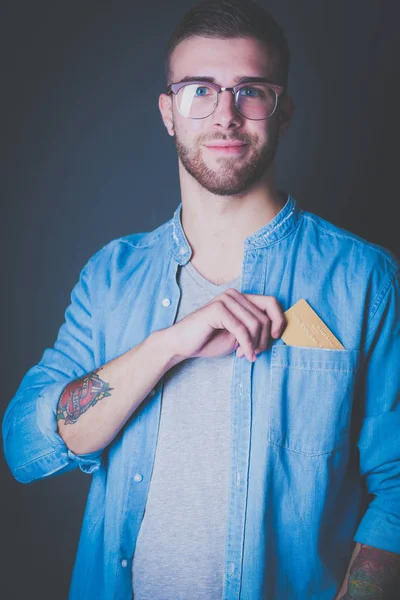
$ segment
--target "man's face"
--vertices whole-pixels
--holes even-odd
[[[258,121],[246,119],[235,109],[233,93],[229,92],[221,92],[216,110],[209,117],[202,119],[192,119],[182,116],[177,109],[174,95],[160,97],[160,108],[169,133],[174,136],[179,159],[185,169],[202,187],[217,195],[237,195],[244,192],[266,175],[275,155],[279,137],[278,110],[268,119]],[[173,52],[171,59],[172,82],[178,82],[187,77],[210,77],[216,83],[223,87],[232,87],[245,77],[265,77],[272,83],[277,83],[274,63],[265,46],[254,38],[215,39],[195,36],[181,42]],[[236,146],[226,147],[231,142]],[[219,142],[226,146],[218,146]]]

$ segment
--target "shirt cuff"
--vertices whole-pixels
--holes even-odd
[[[63,390],[68,382],[60,383],[58,382],[45,386],[38,396],[36,404],[36,423],[38,428],[47,439],[60,459],[60,468],[68,470],[69,463],[75,462],[83,472],[90,474],[99,469],[101,465],[101,458],[102,450],[97,451],[89,454],[76,454],[67,447],[63,439],[59,434],[57,428],[56,411],[59,399]],[[70,469],[75,467],[72,463]]]
[[[400,518],[392,514],[370,507],[365,514],[354,536],[354,541],[380,549],[400,554]]]

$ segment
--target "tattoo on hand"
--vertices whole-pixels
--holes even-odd
[[[361,549],[352,564],[349,573],[348,589],[344,596],[340,600],[390,600],[394,591],[400,583],[400,555],[389,552],[368,546],[361,545]]]
[[[79,417],[91,407],[104,398],[111,395],[111,389],[109,384],[101,379],[97,374],[100,368],[67,385],[63,391],[57,407],[56,417],[57,421],[65,419],[65,424],[76,423]]]

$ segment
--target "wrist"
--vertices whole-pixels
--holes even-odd
[[[171,335],[171,328],[157,330],[150,334],[148,341],[153,351],[157,353],[161,360],[164,372],[183,361],[185,357],[179,354],[175,346],[174,341]]]

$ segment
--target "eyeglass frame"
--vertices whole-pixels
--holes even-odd
[[[224,91],[229,91],[235,96],[235,107],[239,114],[244,118],[257,121],[270,119],[276,111],[278,105],[279,97],[284,93],[285,88],[281,86],[267,82],[253,81],[243,82],[231,87],[223,87],[213,82],[193,79],[194,80],[189,80],[168,84],[167,89],[167,95],[174,94],[177,102],[177,94],[181,88],[188,85],[199,84],[213,88],[217,93],[217,98],[212,111],[206,117],[187,117],[183,115],[186,118],[197,120],[201,120],[207,118],[213,114],[218,104],[220,93]],[[269,87],[275,92],[276,96],[275,106],[271,114],[267,117],[256,119],[248,117],[242,114],[237,104],[238,93],[240,90],[253,84],[261,84]],[[182,114],[179,109],[177,104],[177,108],[180,114]]]

